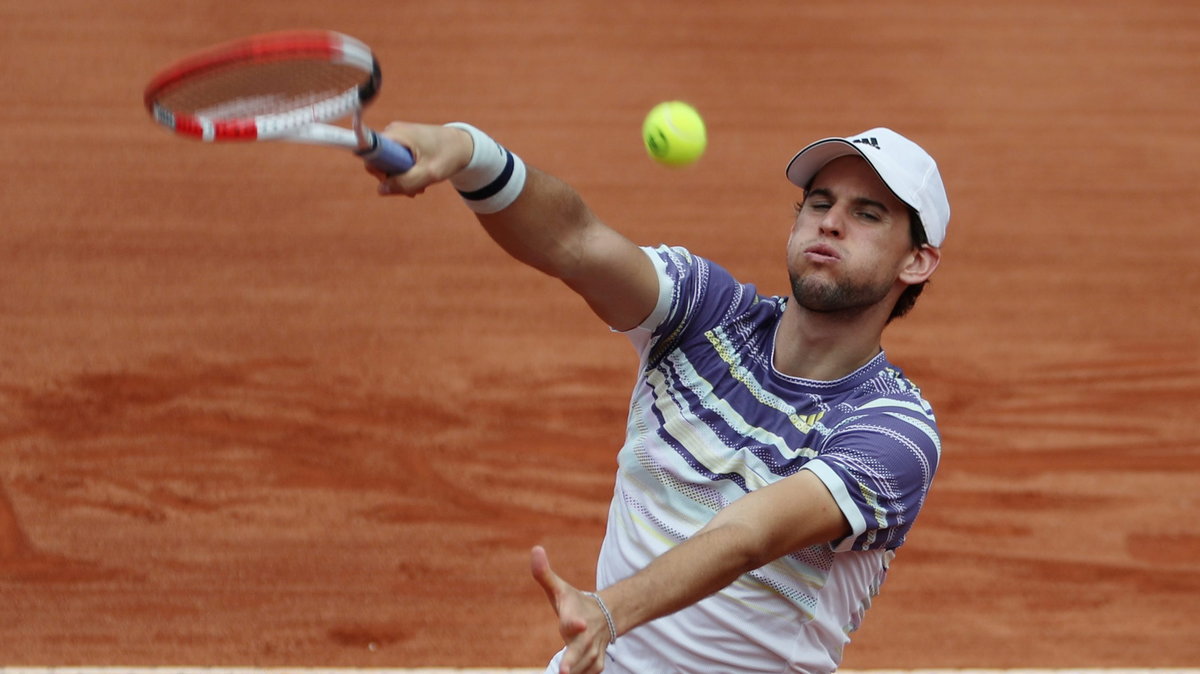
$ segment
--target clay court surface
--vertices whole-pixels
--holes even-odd
[[[811,140],[886,124],[920,141],[940,160],[954,211],[942,266],[912,315],[892,328],[884,347],[924,387],[944,430],[945,458],[926,509],[846,658],[845,667],[1179,667],[1200,665],[1200,227],[1200,5],[1193,2],[643,2],[367,2],[2,0],[0,21],[0,665],[153,665],[303,667],[538,667],[559,647],[552,613],[527,571],[528,548],[542,543],[565,578],[588,586],[600,540],[636,361],[624,338],[610,334],[568,290],[505,257],[446,188],[414,201],[378,198],[356,158],[336,151],[290,146],[203,146],[154,127],[141,106],[141,88],[158,66],[198,47],[257,31],[309,27],[347,31],[377,48],[386,82],[368,120],[471,121],[580,190],[598,214],[640,243],[686,244],[769,293],[785,292],[782,253],[796,193],[782,173],[793,152]],[[656,101],[689,99],[708,119],[711,145],[701,164],[678,172],[652,165],[639,143],[640,118]]]

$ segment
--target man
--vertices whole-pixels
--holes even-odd
[[[585,299],[599,318],[631,339],[642,360],[597,573],[598,593],[582,592],[555,575],[543,548],[533,548],[531,570],[556,612],[565,647],[550,663],[547,673],[833,672],[924,500],[941,451],[933,413],[917,389],[883,354],[880,338],[887,323],[906,312],[938,264],[950,210],[937,166],[924,150],[888,128],[819,141],[796,153],[786,176],[803,190],[785,253],[793,297],[763,297],[716,265],[675,247],[640,248],[595,218],[572,187],[525,164],[474,127],[392,124],[386,134],[413,149],[417,164],[405,175],[381,177],[381,192],[412,195],[449,178],[491,236],[514,257],[562,280]]]

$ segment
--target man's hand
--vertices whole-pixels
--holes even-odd
[[[567,649],[561,663],[560,674],[594,674],[602,671],[605,663],[605,650],[610,640],[608,623],[595,601],[561,579],[551,568],[545,550],[539,546],[533,548],[531,555],[531,573],[546,594],[559,619],[559,630]]]
[[[369,172],[380,180],[379,193],[385,195],[398,194],[412,197],[421,194],[429,185],[446,180],[465,167],[471,159],[474,149],[472,137],[465,130],[444,126],[393,122],[384,129],[383,135],[407,147],[413,153],[414,165],[409,171],[391,176],[369,168]]]

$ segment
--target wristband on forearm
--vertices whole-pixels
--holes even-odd
[[[526,168],[523,161],[480,130],[468,124],[455,122],[445,125],[463,130],[471,135],[474,148],[471,159],[466,167],[449,179],[469,208],[477,213],[488,214],[500,211],[512,204],[523,189],[526,176]]]

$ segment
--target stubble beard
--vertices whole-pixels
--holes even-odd
[[[849,281],[836,282],[819,280],[811,276],[803,277],[793,272],[790,276],[793,299],[802,307],[811,311],[822,313],[848,312],[862,310],[874,305],[886,298],[891,289],[891,284],[882,284],[874,285],[869,282],[856,283]]]

